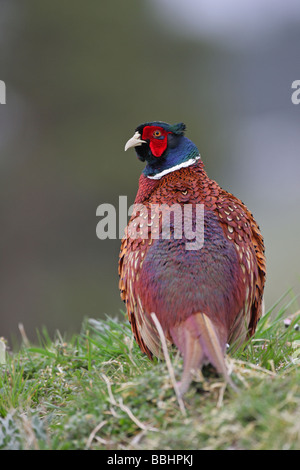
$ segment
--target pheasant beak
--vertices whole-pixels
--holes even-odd
[[[146,143],[146,141],[142,140],[139,132],[135,132],[134,136],[130,139],[127,142],[125,146],[125,151],[126,151],[130,148],[140,146],[144,143]]]

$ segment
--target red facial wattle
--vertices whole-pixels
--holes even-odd
[[[161,127],[153,126],[145,126],[143,130],[142,139],[145,140],[149,140],[149,144],[152,154],[156,157],[161,157],[167,147],[167,135],[171,132],[167,132],[167,131]]]

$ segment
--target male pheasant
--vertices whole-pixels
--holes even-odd
[[[127,227],[122,242],[119,260],[120,292],[125,303],[132,330],[139,347],[151,359],[153,355],[162,357],[160,339],[151,314],[156,314],[169,344],[175,344],[184,357],[184,369],[178,391],[183,395],[187,390],[191,381],[192,371],[209,362],[230,382],[224,357],[227,343],[239,345],[253,335],[262,312],[263,293],[266,273],[263,238],[253,216],[241,201],[223,189],[206,175],[197,146],[184,136],[185,127],[183,123],[172,125],[157,121],[143,124],[137,127],[134,136],[126,143],[125,150],[134,147],[139,159],[147,164],[140,177],[134,211]],[[204,238],[197,248],[191,248],[191,232],[187,233],[187,220],[195,236],[197,228],[196,207],[204,208],[202,221]],[[169,207],[182,209],[182,218],[179,223],[175,219],[175,213],[167,215]],[[169,220],[169,234],[164,224],[162,219]],[[183,212],[188,207],[193,209],[189,212]]]

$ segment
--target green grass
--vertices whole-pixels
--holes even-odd
[[[30,345],[24,336],[24,344],[17,353],[6,353],[6,365],[0,366],[0,449],[122,449],[131,450],[146,449],[150,450],[165,449],[300,449],[300,333],[295,325],[300,322],[300,314],[296,312],[295,299],[281,308],[279,304],[270,309],[260,322],[255,336],[244,349],[228,354],[228,364],[232,378],[239,391],[225,386],[223,380],[208,368],[196,377],[184,399],[185,413],[179,406],[165,362],[156,361],[152,363],[142,354],[133,340],[127,321],[110,319],[85,321],[80,334],[67,341],[58,333],[52,341],[45,330],[39,335],[39,346]],[[176,377],[180,377],[182,359],[173,351],[171,358]],[[288,315],[293,321],[287,329],[283,321]]]

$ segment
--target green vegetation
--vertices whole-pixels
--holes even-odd
[[[300,333],[297,326],[300,321],[300,312],[296,312],[295,300],[281,308],[276,304],[260,321],[256,334],[245,349],[228,354],[228,363],[233,380],[239,389],[238,393],[229,387],[208,368],[196,377],[184,399],[184,410],[179,406],[165,362],[156,361],[152,363],[141,353],[133,340],[128,322],[119,320],[85,320],[81,333],[67,342],[58,332],[53,342],[45,330],[39,336],[39,346],[30,345],[24,333],[24,344],[18,353],[6,353],[6,364],[0,367],[0,449],[236,449],[300,449]],[[176,377],[180,376],[182,361],[175,351],[170,356]],[[284,320],[288,316],[291,320],[290,326],[285,326]]]

